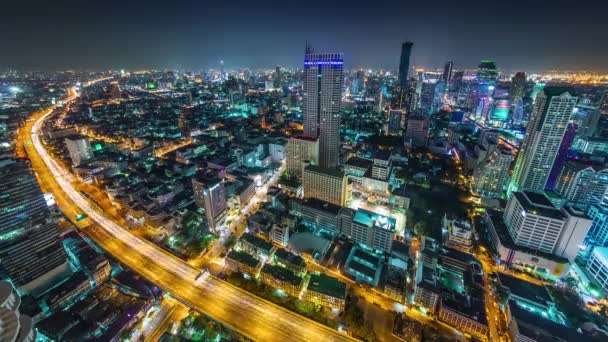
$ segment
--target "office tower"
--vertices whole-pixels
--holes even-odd
[[[518,72],[512,77],[511,82],[510,90],[509,92],[511,97],[511,101],[514,105],[519,99],[523,99],[525,95],[526,89],[526,74],[523,72]]]
[[[572,123],[568,123],[566,130],[564,134],[561,142],[547,181],[545,185],[545,189],[553,190],[557,181],[568,158],[568,153],[573,144],[574,140],[576,136],[576,132],[578,127],[577,124],[570,122]]]
[[[401,131],[401,124],[403,112],[401,110],[397,109],[391,109],[389,112],[388,124],[387,131],[388,135],[400,135]]]
[[[286,151],[286,170],[290,178],[301,178],[303,170],[303,162],[309,162],[313,164],[318,164],[319,150],[319,144],[317,138],[297,137],[293,137],[288,140]]]
[[[72,166],[78,166],[93,159],[93,152],[90,143],[89,138],[85,136],[79,135],[74,135],[66,138],[64,140],[72,161]]]
[[[365,88],[365,81],[364,74],[363,70],[357,70],[354,77],[352,79],[351,91],[353,95],[358,95],[364,92]]]
[[[340,119],[341,97],[343,78],[343,56],[339,53],[315,53],[307,46],[304,64],[303,114],[304,118],[304,137],[319,138],[319,164],[323,167],[337,167],[339,160],[340,136]]]
[[[405,137],[405,141],[410,144],[414,146],[426,146],[429,134],[429,129],[430,121],[429,117],[425,116],[410,116],[408,119]]]
[[[496,144],[495,140],[490,143],[484,144],[485,155],[478,163],[473,173],[473,188],[478,195],[487,198],[503,198],[508,179],[510,166],[513,160],[512,151],[504,146]]]
[[[216,229],[222,225],[226,216],[227,209],[226,198],[226,192],[224,184],[220,178],[214,177],[208,177],[202,174],[197,174],[192,179],[194,198],[199,208],[203,208],[205,212],[205,216],[210,229]]]
[[[22,300],[9,281],[0,281],[0,340],[10,342],[35,342],[37,333],[34,327],[34,323],[32,318],[26,315],[20,314],[19,308]]]
[[[442,77],[442,79],[446,86],[448,86],[452,80],[453,64],[453,63],[454,62],[450,61],[446,63],[444,67],[444,71]]]
[[[494,61],[488,60],[482,60],[478,66],[477,75],[477,82],[485,84],[495,84],[498,77],[498,72]]]
[[[513,183],[511,188],[541,192],[544,190],[565,133],[569,119],[576,104],[577,98],[573,96],[571,90],[558,87],[546,87],[537,97],[531,117],[527,127],[524,139],[520,147],[513,173]]]
[[[548,253],[574,261],[591,225],[591,221],[582,212],[566,206],[560,210],[555,207],[544,194],[525,191],[523,192],[513,192],[508,202],[503,218],[510,235],[515,244]]]
[[[8,279],[22,293],[27,293],[42,287],[55,275],[60,274],[68,269],[66,255],[59,238],[59,233],[46,202],[28,162],[24,160],[2,159],[0,163],[0,186],[2,196],[0,196],[0,279]]]
[[[309,165],[304,168],[303,175],[304,198],[316,198],[340,206],[345,206],[350,200],[352,192],[352,187],[346,174],[334,168],[325,168],[313,165]]]
[[[410,59],[413,43],[408,41],[403,43],[401,49],[400,61],[399,65],[398,74],[398,78],[397,83],[399,86],[406,87],[408,83],[408,76],[410,65]]]
[[[591,164],[575,160],[571,160],[566,162],[557,183],[556,188],[560,195],[571,205],[586,211],[591,204],[598,204],[608,190],[608,166],[604,163]]]
[[[385,252],[390,252],[392,248],[392,244],[395,234],[396,226],[396,222],[394,218],[382,215],[377,213],[362,209],[358,209],[353,217],[351,237],[353,241],[362,245],[370,249]]]
[[[450,90],[457,93],[461,91],[463,85],[463,81],[464,71],[454,71],[452,75],[451,85]]]
[[[273,77],[273,86],[275,90],[281,89],[282,85],[282,75],[281,70],[279,66],[276,66],[275,71]]]

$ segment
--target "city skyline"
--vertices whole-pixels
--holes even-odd
[[[11,3],[3,12],[0,29],[6,34],[3,44],[8,53],[0,56],[0,65],[7,68],[44,70],[81,69],[89,70],[167,68],[196,69],[218,67],[222,59],[227,69],[272,67],[276,65],[299,67],[305,40],[309,41],[321,51],[327,50],[345,53],[345,68],[365,67],[391,69],[397,69],[400,44],[407,40],[414,42],[411,65],[440,68],[451,59],[457,67],[474,68],[482,58],[495,60],[499,68],[512,71],[583,70],[608,71],[605,61],[608,47],[597,43],[608,28],[600,16],[607,11],[606,3],[587,4],[584,15],[573,16],[564,2],[557,3],[549,9],[520,2],[510,3],[510,11],[497,4],[482,2],[469,2],[465,5],[441,1],[434,4],[377,2],[372,3],[336,2],[325,4],[327,11],[313,11],[315,4],[302,6],[271,1],[262,3],[201,4],[189,1],[180,6],[158,2],[120,2],[112,1],[96,4],[71,3],[60,5],[53,3],[33,1],[33,3]],[[308,19],[328,25],[302,30]],[[45,59],[38,59],[36,51],[45,50]],[[576,26],[576,30],[565,30],[564,23]],[[475,48],[481,43],[485,49]]]

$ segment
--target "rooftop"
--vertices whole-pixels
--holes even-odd
[[[295,286],[300,286],[302,282],[302,278],[299,277],[289,270],[279,266],[269,265],[271,264],[265,264],[262,269],[262,273],[271,275],[273,278],[288,282]]]
[[[349,158],[345,165],[354,167],[363,168],[367,169],[370,168],[373,163],[374,162],[368,159],[357,157],[352,157],[350,158]]]
[[[305,260],[300,256],[290,252],[285,249],[281,248],[279,248],[275,253],[275,257],[280,260],[299,266],[304,266],[305,264]]]
[[[261,262],[246,252],[233,250],[228,254],[228,258],[249,266],[252,267],[257,268],[260,263]]]
[[[340,281],[335,278],[322,274],[316,275],[312,273],[308,286],[308,290],[324,294],[332,297],[339,298],[346,298],[346,284]]]
[[[504,273],[498,272],[497,274],[500,282],[504,287],[508,288],[512,295],[522,298],[544,305],[553,301],[549,293],[544,286],[537,285],[533,283],[521,280],[517,278]]]
[[[518,329],[521,334],[539,341],[554,341],[556,340],[569,342],[578,341],[584,336],[573,329],[554,322],[551,320],[528,311],[522,308],[511,300],[509,304],[511,315],[516,320]]]
[[[523,192],[514,192],[513,195],[523,207],[526,212],[533,214],[540,215],[551,218],[559,220],[565,219],[563,215],[550,201],[544,194],[526,191]]]
[[[328,212],[334,215],[338,215],[342,207],[319,199],[313,198],[307,198],[309,199],[305,199],[302,203],[302,206],[305,206],[316,209],[326,212]]]
[[[485,304],[482,297],[481,299],[464,295],[455,294],[453,298],[442,298],[442,306],[443,306],[449,309],[473,320],[481,324],[486,325],[488,324],[485,307]]]
[[[250,233],[246,233],[242,235],[241,239],[263,250],[267,251],[271,251],[274,247],[272,243],[268,242],[263,239],[256,236]]]
[[[396,226],[396,221],[394,218],[386,216],[373,212],[363,209],[358,209],[352,221],[369,227],[381,228],[387,230],[394,231]]]
[[[329,176],[342,178],[346,175],[343,172],[338,169],[334,168],[325,168],[315,165],[309,165],[305,168],[305,172],[306,171],[327,175]]]

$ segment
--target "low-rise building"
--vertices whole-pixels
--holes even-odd
[[[447,232],[448,236],[446,243],[449,247],[462,250],[468,252],[472,251],[473,233],[471,226],[469,222],[465,220],[459,220],[455,219],[449,220],[446,215],[444,215],[443,222],[443,230]]]
[[[353,247],[350,252],[344,266],[346,270],[346,272],[355,278],[357,282],[364,282],[377,287],[382,273],[383,262],[382,258],[361,248]]]
[[[322,274],[317,275],[312,273],[304,298],[307,300],[319,305],[334,308],[340,310],[344,310],[347,290],[346,284],[332,277]]]
[[[442,298],[438,316],[438,320],[454,327],[459,330],[476,338],[482,341],[488,341],[488,336],[489,330],[485,307],[484,299],[473,298],[469,296],[464,296],[456,294],[453,298]]]
[[[260,278],[263,283],[274,288],[281,290],[293,297],[299,298],[302,289],[303,279],[295,274],[291,271],[285,268],[278,266],[268,264],[264,264],[260,273]]]
[[[256,236],[250,233],[244,233],[237,243],[237,248],[257,257],[264,261],[271,258],[275,250],[275,248],[272,243],[268,242],[263,239]]]
[[[289,242],[289,228],[287,225],[277,224],[273,224],[273,225],[270,232],[270,237],[273,243],[277,244],[283,247],[287,246]]]
[[[243,251],[239,251],[233,250],[228,254],[226,260],[225,258],[226,265],[228,268],[236,272],[241,272],[249,275],[253,277],[256,277],[262,264],[262,262],[251,255]]]
[[[343,172],[337,169],[331,168],[325,168],[310,164],[304,168],[303,175],[304,198],[316,198],[340,206],[345,206],[350,200],[352,193],[352,186],[349,181],[347,175]]]
[[[354,215],[352,227],[352,240],[370,249],[385,252],[390,252],[395,233],[396,225],[396,221],[394,218],[382,215],[377,213],[362,209],[358,209]]]
[[[276,250],[274,257],[274,263],[291,271],[296,274],[301,275],[305,274],[307,269],[305,260],[300,256],[290,252],[282,248]]]

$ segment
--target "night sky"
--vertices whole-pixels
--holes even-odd
[[[539,71],[555,69],[608,71],[608,1],[494,0],[479,1],[405,0],[336,1],[328,0],[239,1],[221,0],[206,1],[64,0],[33,1],[27,0],[3,0],[0,6],[0,69],[13,68],[45,70],[62,69],[98,69],[178,68],[195,69],[217,67],[220,60],[225,60],[226,69],[244,67],[301,66],[306,39],[318,50],[344,52],[346,67],[370,67],[397,68],[401,41],[406,39],[414,41],[412,65],[424,67],[441,67],[447,60],[453,60],[457,67],[475,67],[480,59],[495,59],[498,67],[511,71]]]

